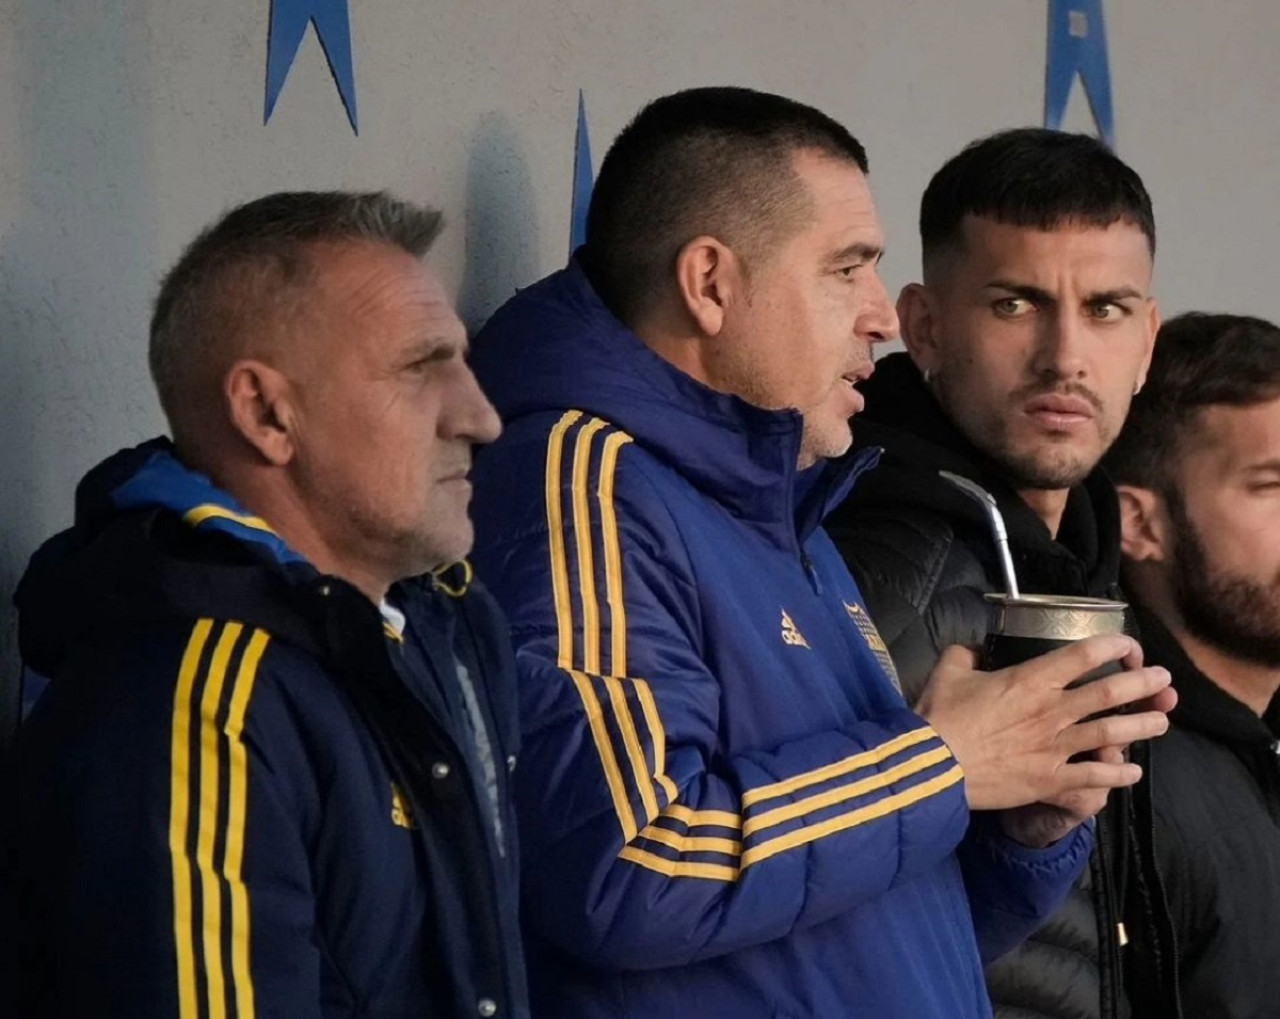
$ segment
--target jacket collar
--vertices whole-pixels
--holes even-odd
[[[885,454],[880,467],[859,485],[852,499],[860,508],[881,507],[891,510],[918,508],[987,532],[987,521],[976,503],[937,475],[939,470],[947,470],[978,482],[995,497],[1008,529],[1011,544],[1023,557],[1073,555],[1092,579],[1091,589],[1103,590],[1117,581],[1119,570],[1119,512],[1114,488],[1100,468],[1071,490],[1056,540],[1042,521],[1009,484],[1001,467],[974,447],[942,411],[906,352],[881,357],[871,378],[861,386],[867,407],[854,423],[855,446],[882,446]]]
[[[304,558],[289,547],[267,522],[249,513],[228,493],[219,488],[206,476],[184,466],[179,460],[171,442],[162,437],[119,455],[134,468],[120,484],[101,489],[92,473],[80,487],[77,496],[92,503],[104,499],[116,512],[145,509],[167,510],[198,531],[224,534],[255,547],[271,561],[282,566],[306,563]]]
[[[1217,685],[1194,664],[1176,639],[1155,615],[1141,606],[1135,607],[1146,664],[1164,666],[1171,674],[1179,701],[1169,716],[1176,724],[1225,742],[1265,747],[1273,743],[1276,737],[1266,723],[1248,707]]]
[[[484,388],[508,426],[526,415],[577,409],[609,421],[715,501],[787,548],[805,539],[847,492],[858,475],[877,460],[878,452],[868,451],[801,473],[796,467],[803,421],[796,410],[768,411],[703,385],[656,355],[603,305],[575,257],[567,267],[517,294],[492,317],[474,340],[471,362]]]

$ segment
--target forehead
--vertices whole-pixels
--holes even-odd
[[[1140,281],[1143,289],[1150,283],[1152,261],[1148,241],[1140,227],[1122,219],[1104,227],[1068,222],[1049,230],[1003,223],[983,217],[967,215],[961,223],[961,243],[954,260],[963,269],[984,274],[1010,275],[1022,282],[1035,282],[1036,277],[1069,272],[1076,276],[1098,280],[1102,286],[1123,282],[1133,285]]]
[[[814,150],[803,149],[793,155],[793,168],[807,194],[810,205],[810,219],[800,233],[813,243],[827,243],[835,250],[850,244],[864,244],[878,248],[883,247],[884,239],[866,175],[851,161],[836,158]]]
[[[394,245],[368,242],[319,245],[313,254],[317,270],[317,287],[320,306],[329,315],[358,323],[375,321],[384,327],[395,320],[410,326],[440,330],[449,333],[460,331],[462,327],[436,274],[423,261]]]
[[[1266,463],[1280,464],[1280,397],[1262,402],[1243,406],[1217,405],[1201,408],[1197,413],[1186,444],[1188,466],[1211,469],[1223,475]]]

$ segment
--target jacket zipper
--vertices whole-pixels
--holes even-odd
[[[808,580],[816,595],[821,596],[823,592],[822,585],[814,564],[808,553],[802,548],[800,554],[800,562],[803,570]]]

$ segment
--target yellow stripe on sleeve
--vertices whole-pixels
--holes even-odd
[[[601,761],[615,811],[619,819],[625,841],[630,842],[639,831],[625,792],[623,778],[612,746],[600,703],[591,685],[591,679],[579,670],[568,669],[586,712],[594,744]]]
[[[639,865],[668,877],[690,877],[735,882],[740,874],[738,868],[732,866],[700,862],[680,861],[673,861],[639,848],[628,846],[621,851],[620,858]]]
[[[743,826],[744,837],[784,822],[848,800],[881,790],[952,757],[947,747],[941,746],[866,778],[828,790],[824,793],[796,801],[750,817]]]
[[[831,834],[842,831],[906,808],[946,789],[962,780],[963,773],[958,763],[946,772],[907,790],[815,825],[802,828],[750,848],[743,853],[741,865],[744,869],[785,851],[817,840]]]
[[[545,492],[554,598],[557,617],[558,641],[557,663],[570,676],[585,710],[592,738],[603,769],[613,805],[626,843],[634,839],[638,831],[601,707],[589,676],[573,666],[573,625],[561,489],[562,482],[563,448],[567,431],[582,416],[580,411],[567,411],[549,434],[545,475]],[[584,535],[577,527],[579,556]],[[588,530],[585,536],[589,552],[590,535]]]
[[[869,750],[788,779],[750,790],[743,794],[743,806],[748,807],[768,799],[794,792],[802,788],[844,775],[857,769],[878,764],[893,755],[918,744],[938,736],[931,727],[926,726],[901,735]]]
[[[218,834],[220,759],[218,716],[222,698],[222,690],[232,652],[243,630],[242,623],[228,623],[223,628],[212,657],[200,706],[200,770],[196,865],[201,881],[202,916],[201,931],[209,1019],[224,1019],[227,1014],[225,975],[222,940],[222,918],[220,886],[214,857],[215,841]]]
[[[632,441],[631,437],[621,432],[613,432],[605,441],[601,464],[597,494],[601,510],[601,525],[605,558],[607,599],[611,613],[611,649],[610,672],[618,677],[627,675],[627,633],[620,546],[614,501],[614,480],[619,452],[622,446]],[[657,766],[661,770],[661,758]]]
[[[714,852],[738,857],[742,852],[741,842],[734,839],[715,837],[705,837],[685,835],[652,825],[649,825],[638,834],[642,838],[657,842],[682,852]]]
[[[174,930],[180,1019],[198,1019],[198,1003],[194,948],[192,877],[187,842],[190,814],[190,755],[192,694],[199,665],[213,625],[210,619],[201,619],[195,624],[182,658],[174,696],[171,738],[171,765],[169,847],[172,871],[174,906]]]
[[[678,798],[678,788],[665,772],[666,748],[666,738],[653,694],[647,681],[640,679],[632,679],[644,715],[654,754],[656,780],[666,793],[669,805]]]
[[[702,810],[696,811],[677,803],[671,803],[662,812],[662,816],[669,816],[691,827],[700,826],[715,826],[738,830],[742,829],[743,823],[740,815],[728,811],[710,810]]]
[[[561,472],[564,438],[567,431],[582,415],[580,411],[572,410],[566,412],[552,429],[548,441],[547,460],[545,470],[545,497],[549,529],[549,550],[554,602],[556,611],[558,636],[558,666],[568,670],[572,665],[573,632],[566,551],[564,537],[561,495]]]
[[[578,432],[575,444],[572,473],[573,518],[576,547],[583,631],[582,668],[589,674],[600,675],[600,621],[596,590],[592,544],[592,530],[588,501],[588,479],[590,463],[590,450],[593,437],[607,426],[603,420],[597,418],[589,420]]]
[[[606,601],[610,608],[610,669],[605,681],[642,803],[646,822],[657,816],[660,808],[654,790],[654,781],[664,780],[665,739],[648,684],[632,682],[639,700],[648,694],[649,703],[641,702],[654,752],[653,774],[647,766],[621,677],[627,677],[627,625],[623,587],[620,544],[614,502],[614,480],[619,452],[622,446],[632,441],[625,433],[613,432],[604,441],[596,494],[600,510],[600,523],[605,566]],[[587,523],[586,489],[587,477],[585,470],[574,477],[575,499],[580,499],[581,521]],[[586,659],[587,672],[600,672],[599,654],[600,640],[598,633],[593,641],[589,636],[584,641],[584,647],[594,649],[598,657]],[[594,590],[588,603],[587,578],[591,572],[582,567],[584,581],[583,604],[595,608]],[[670,800],[674,798],[674,784],[668,778],[663,786]],[[593,622],[592,616],[584,614],[584,627],[589,629]],[[579,434],[579,451],[582,447],[582,437],[591,425]],[[597,419],[591,423],[605,425]],[[599,626],[598,616],[593,625]]]
[[[226,727],[230,751],[227,834],[224,871],[230,889],[232,965],[233,982],[237,1019],[255,1019],[255,1000],[250,968],[250,917],[247,892],[242,873],[247,807],[247,754],[242,738],[245,718],[261,658],[269,641],[269,635],[261,630],[255,630],[242,659],[234,685]]]

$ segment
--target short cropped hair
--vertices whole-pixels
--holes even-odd
[[[150,324],[149,365],[163,409],[177,437],[193,383],[197,384],[252,329],[272,328],[298,301],[315,274],[308,250],[325,242],[375,242],[397,247],[421,259],[444,226],[441,212],[398,199],[386,193],[322,192],[283,192],[272,194],[233,209],[194,240],[162,281]]]
[[[1151,200],[1138,174],[1092,136],[1032,128],[1005,130],[971,143],[933,176],[922,198],[919,225],[925,262],[944,250],[961,245],[964,218],[970,215],[1013,226],[1050,231],[1073,224],[1103,228],[1122,221],[1138,227],[1144,234],[1153,257],[1157,238]]]
[[[678,252],[695,237],[708,234],[727,244],[746,265],[801,226],[811,202],[792,166],[795,152],[806,149],[852,163],[865,174],[868,164],[864,148],[845,128],[819,110],[780,96],[733,86],[688,89],[656,100],[644,107],[614,141],[601,166],[589,207],[583,265],[604,304],[623,322],[633,327],[670,282]]]
[[[1280,397],[1280,328],[1264,319],[1245,316],[1191,312],[1169,320],[1160,328],[1145,385],[1134,398],[1124,427],[1104,459],[1104,466],[1115,482],[1172,493],[1177,459],[1198,426],[1198,410],[1215,405],[1248,406]]]

